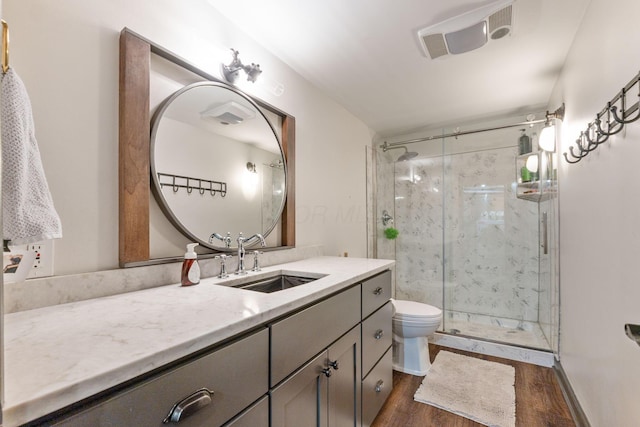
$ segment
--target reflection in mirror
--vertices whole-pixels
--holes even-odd
[[[152,121],[150,155],[154,194],[165,215],[185,235],[192,240],[212,249],[225,250],[236,246],[236,238],[240,232],[249,236],[260,232],[266,238],[278,224],[284,206],[286,193],[286,164],[280,142],[272,125],[257,105],[246,95],[223,84],[212,82],[200,82],[182,88],[165,100],[155,114]],[[225,237],[231,233],[231,244]],[[215,234],[223,238],[209,238]]]

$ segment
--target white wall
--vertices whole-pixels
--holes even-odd
[[[279,97],[253,86],[244,89],[296,117],[297,133],[296,165],[297,245],[323,244],[328,255],[335,255],[347,251],[353,256],[366,256],[365,193],[365,147],[371,141],[371,131],[362,123],[229,23],[205,0],[136,0],[84,1],[6,0],[2,11],[11,28],[11,64],[24,81],[32,101],[38,139],[45,169],[55,203],[63,224],[63,239],[56,241],[55,274],[66,274],[110,269],[118,267],[118,39],[120,30],[125,26],[194,63],[214,75],[219,75],[219,63],[227,60],[227,55],[219,56],[231,46],[239,50],[244,60],[262,64],[264,75],[285,85],[285,93]]]
[[[640,152],[640,121],[627,126],[626,131],[603,145],[578,164],[569,165],[562,160],[560,170],[561,342],[561,362],[592,426],[632,427],[640,425],[640,348],[624,336],[624,323],[640,323],[640,272],[637,265],[640,252],[640,201],[637,187]],[[553,110],[564,100],[567,112],[562,131],[563,136],[562,153],[578,137],[580,132],[619,90],[640,71],[640,29],[637,22],[640,15],[640,3],[636,0],[592,0],[568,57],[550,106]],[[638,100],[635,93],[631,102]]]

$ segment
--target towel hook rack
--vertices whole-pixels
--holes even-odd
[[[2,68],[2,72],[5,73],[9,70],[9,30],[7,22],[4,20],[0,20],[2,27],[2,57],[1,62]]]
[[[573,164],[577,163],[609,139],[610,137],[620,133],[626,125],[630,124],[640,119],[640,73],[639,73],[611,99],[602,110],[597,113],[595,120],[587,125],[586,130],[580,133],[580,137],[576,139],[575,146],[579,152],[574,151],[574,146],[569,147],[568,151],[570,156],[566,152],[562,153],[567,163]],[[627,97],[635,86],[638,92],[636,97],[638,101],[630,105],[628,104],[634,100],[628,100]]]

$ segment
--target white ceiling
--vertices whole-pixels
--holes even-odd
[[[425,56],[418,41],[417,31],[495,1],[460,0],[210,0],[211,4],[231,21],[291,67],[350,111],[381,136],[392,136],[423,128],[467,122],[472,120],[525,113],[546,108],[551,93],[589,0],[516,0],[513,7],[514,19],[512,35],[465,54],[432,60]]]

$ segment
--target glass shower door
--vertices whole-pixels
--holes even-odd
[[[501,342],[536,348],[549,348],[539,327],[540,287],[540,219],[538,203],[516,198],[516,167],[518,129],[507,129],[460,137],[448,144],[445,156],[444,247],[445,331]]]

